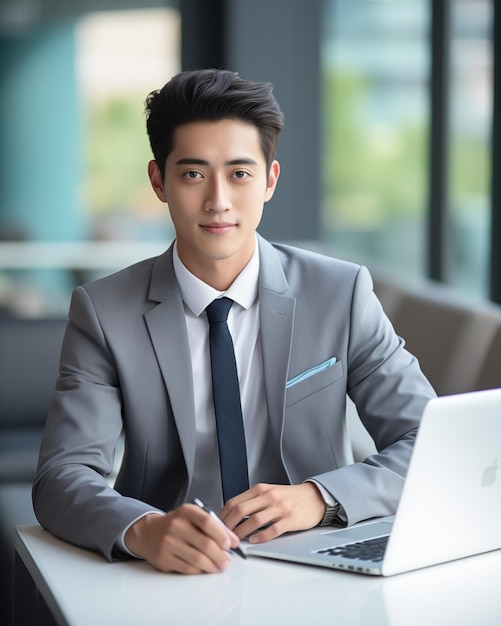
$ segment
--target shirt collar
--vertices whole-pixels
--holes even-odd
[[[177,242],[174,243],[173,258],[174,269],[181,293],[183,301],[193,314],[198,317],[212,301],[219,297],[226,296],[236,302],[245,309],[249,309],[257,297],[258,291],[259,265],[259,245],[256,237],[256,245],[251,259],[227,290],[222,292],[215,289],[198,278],[188,270],[179,257],[177,246]]]

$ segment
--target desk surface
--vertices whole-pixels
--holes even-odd
[[[137,624],[181,626],[251,626],[317,624],[392,626],[434,624],[445,626],[499,626],[501,622],[501,551],[491,553],[385,579],[302,565],[295,565],[251,557],[245,560],[235,556],[229,569],[224,574],[188,576],[159,573],[144,562],[132,561],[110,564],[98,555],[64,543],[36,525],[17,528],[16,549],[59,624],[75,626],[97,624],[128,626]]]

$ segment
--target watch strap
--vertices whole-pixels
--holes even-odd
[[[327,505],[325,511],[324,516],[319,525],[320,526],[327,526],[332,524],[336,519],[339,512],[340,506],[339,502],[335,501],[333,505]]]

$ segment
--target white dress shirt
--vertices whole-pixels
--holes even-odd
[[[175,273],[183,299],[190,347],[193,378],[197,437],[194,475],[188,491],[187,502],[197,496],[217,512],[223,505],[216,427],[213,402],[209,344],[209,326],[205,309],[214,299],[225,296],[234,301],[228,316],[228,326],[233,341],[238,374],[248,462],[249,482],[251,486],[259,482],[282,482],[281,466],[276,451],[272,450],[270,443],[264,381],[258,299],[259,259],[257,240],[253,257],[226,292],[219,292],[192,274],[181,262],[175,243],[173,258]]]

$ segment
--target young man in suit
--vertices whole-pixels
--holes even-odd
[[[154,157],[147,168],[154,192],[169,208],[177,238],[164,254],[74,290],[61,358],[60,373],[44,436],[34,488],[34,507],[41,524],[60,538],[103,553],[108,559],[142,557],[160,570],[190,573],[223,571],[229,563],[228,549],[250,534],[253,542],[267,541],[284,533],[339,521],[350,523],[395,512],[424,404],[435,394],[412,355],[405,351],[373,292],[366,268],[287,246],[270,244],[256,233],[265,203],[273,196],[281,170],[274,154],[284,120],[269,84],[248,81],[229,71],[205,70],[181,73],[147,99],[147,126]],[[212,384],[207,307],[222,295],[234,301],[227,320],[234,346],[245,438],[245,486],[224,502]],[[379,452],[354,464],[345,419],[346,395],[350,395]],[[105,479],[112,467],[115,446],[122,430],[125,436],[125,457],[113,489]],[[226,528],[190,502],[197,496],[219,512]],[[221,383],[221,371],[212,374]]]

